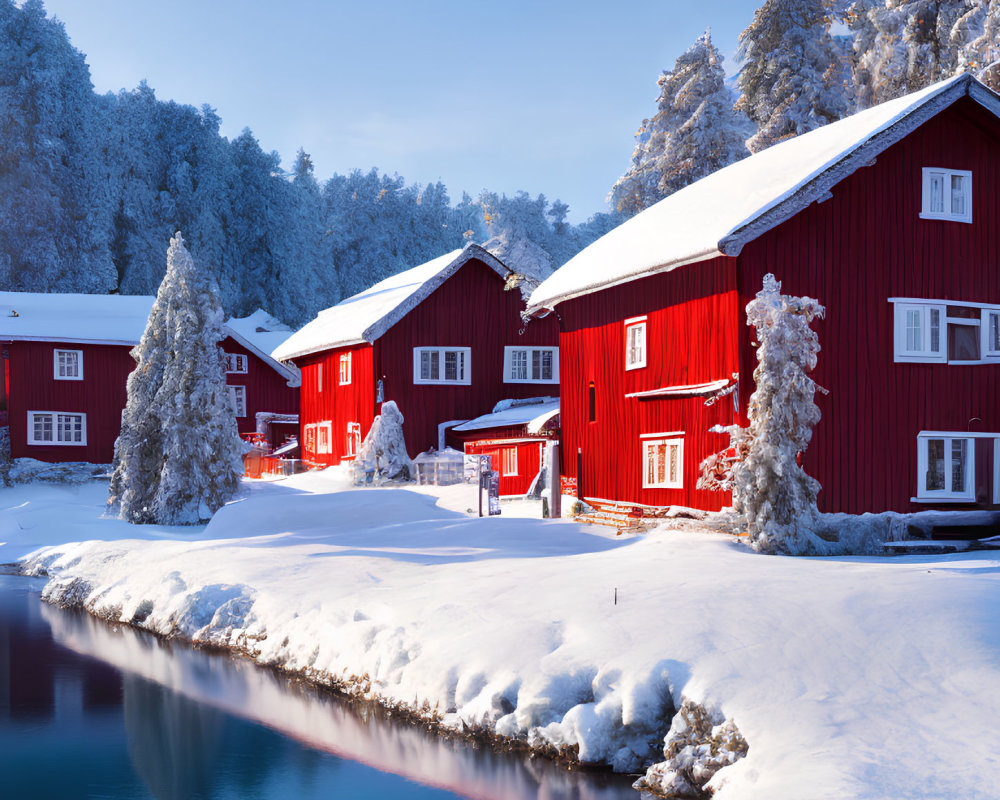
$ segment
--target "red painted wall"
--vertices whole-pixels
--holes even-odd
[[[256,412],[270,412],[286,414],[295,414],[299,412],[299,391],[297,387],[289,387],[285,377],[231,337],[227,337],[222,344],[222,348],[226,353],[243,354],[247,356],[248,373],[228,373],[226,377],[228,386],[246,386],[247,412],[245,417],[236,417],[240,434],[251,433],[256,430]]]
[[[562,303],[557,310],[563,322],[560,338],[563,475],[581,478],[581,494],[586,497],[661,505],[674,504],[716,509],[729,502],[728,494],[695,490],[699,464],[704,457],[723,448],[728,438],[708,431],[714,424],[730,424],[734,415],[731,397],[724,398],[707,407],[703,398],[639,400],[624,395],[669,386],[692,385],[730,377],[738,369],[736,259],[721,258],[613,287]],[[644,489],[642,434],[684,431],[683,489]],[[625,319],[647,315],[647,365],[641,368],[625,371]],[[589,383],[594,382],[596,419],[589,422]],[[577,476],[578,449],[582,455],[583,475]]]
[[[819,506],[826,511],[860,512],[885,510],[914,511],[934,506],[909,502],[917,492],[917,432],[924,430],[1000,432],[1000,364],[965,366],[934,364],[893,363],[893,311],[889,296],[1000,303],[1000,125],[995,117],[965,98],[880,155],[873,166],[863,168],[833,188],[833,199],[811,207],[746,246],[739,258],[740,308],[755,295],[766,272],[773,272],[789,294],[814,296],[827,306],[827,319],[815,324],[823,348],[814,377],[831,395],[816,398],[823,415],[803,463],[823,484]],[[973,223],[919,219],[923,166],[973,171]],[[984,452],[993,442],[979,441],[976,471],[978,494],[989,505],[993,467]],[[740,328],[742,374],[750,376],[756,363],[742,313]]]
[[[10,394],[8,402],[12,458],[28,457],[50,462],[83,461],[95,463],[111,463],[113,456],[114,443],[120,430],[121,412],[125,405],[127,376],[136,365],[130,355],[131,346],[109,345],[85,345],[70,343],[16,341],[1,345],[8,355]],[[27,411],[86,413],[87,445],[28,445]],[[77,381],[54,379],[53,353],[55,349],[79,350],[83,352],[83,380]]]
[[[490,438],[489,443],[473,441],[466,442],[464,452],[471,454],[492,456],[493,469],[500,473],[499,493],[501,497],[522,496],[526,494],[541,468],[544,440],[528,441],[515,441],[507,443],[500,443]],[[508,474],[504,468],[504,450],[515,449],[517,453],[517,469],[515,474]]]

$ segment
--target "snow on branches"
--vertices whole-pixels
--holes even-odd
[[[412,461],[408,457],[402,426],[404,419],[395,401],[385,401],[382,405],[381,414],[376,417],[352,465],[354,483],[358,485],[373,483],[380,484],[390,480],[410,480],[414,472]]]

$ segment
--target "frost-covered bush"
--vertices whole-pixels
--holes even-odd
[[[404,419],[395,401],[387,401],[382,404],[380,415],[376,416],[370,429],[352,465],[354,482],[359,485],[371,483],[380,484],[390,480],[410,480],[414,472],[413,465],[407,453],[402,426]]]
[[[684,697],[679,711],[674,717],[664,745],[664,761],[651,766],[645,775],[634,784],[635,789],[658,796],[674,798],[709,798],[718,787],[709,785],[717,772],[744,757],[748,751],[747,743],[733,721],[726,719],[720,711],[707,709],[702,705]]]
[[[118,510],[120,517],[134,523],[193,524],[207,520],[235,494],[242,472],[241,443],[225,377],[223,356],[219,344],[223,339],[223,315],[213,280],[196,268],[179,233],[169,243],[166,274],[161,284],[142,339],[131,353],[138,364],[127,380],[127,405],[123,412],[121,431],[115,446],[114,470],[110,487],[109,505]]]
[[[813,319],[824,316],[825,308],[813,298],[782,295],[780,282],[769,273],[764,279],[762,289],[746,308],[748,323],[756,329],[758,365],[754,373],[756,388],[749,402],[749,444],[745,458],[734,465],[732,473],[734,509],[745,519],[753,546],[760,551],[798,554],[827,551],[827,543],[815,534],[819,515],[816,500],[821,484],[803,470],[797,461],[810,442],[813,428],[820,419],[820,411],[813,400],[818,385],[807,374],[815,367],[820,346],[817,335],[809,326]]]

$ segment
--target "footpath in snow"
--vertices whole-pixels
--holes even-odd
[[[1000,561],[990,553],[892,558],[798,559],[758,555],[720,533],[663,530],[624,539],[602,529],[517,516],[537,509],[505,505],[502,518],[472,518],[475,489],[351,489],[339,473],[330,470],[271,484],[252,484],[204,528],[135,527],[103,517],[104,486],[93,484],[70,487],[22,486],[0,490],[0,561],[24,560],[29,571],[50,575],[44,597],[160,633],[242,650],[255,658],[390,704],[406,705],[453,727],[479,726],[544,747],[576,749],[580,759],[634,771],[662,758],[663,738],[683,695],[733,719],[749,744],[749,754],[717,775],[718,798],[996,798],[1000,761],[994,738],[1000,707]]]

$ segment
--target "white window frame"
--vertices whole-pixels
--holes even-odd
[[[347,439],[346,456],[352,457],[356,456],[360,448],[362,441],[360,423],[354,422],[348,422],[346,427],[347,429]]]
[[[968,223],[972,223],[972,172],[964,170],[955,170],[940,168],[929,168],[925,167],[922,171],[922,197],[920,217],[924,219],[937,220],[956,221]],[[964,193],[965,208],[964,212],[953,212],[952,195],[948,189],[954,177],[965,178]],[[932,211],[932,183],[935,177],[941,177],[943,184],[942,211]],[[948,211],[944,210],[944,206],[948,206]]]
[[[309,452],[316,453],[317,438],[317,424],[313,423],[304,425],[305,446],[305,450]]]
[[[237,418],[245,418],[247,415],[247,387],[240,385],[230,385],[228,387],[232,406],[234,414]]]
[[[993,348],[992,332],[994,323],[1000,328],[1000,305],[948,300],[926,300],[915,298],[889,298],[894,307],[894,363],[945,363],[959,365],[993,364],[1000,363],[1000,348]],[[980,346],[980,358],[976,360],[950,360],[948,356],[949,328],[958,325],[979,328]],[[907,313],[919,310],[924,334],[921,350],[907,350]],[[931,309],[938,313],[941,326],[937,350],[932,349],[930,342],[930,325]],[[947,306],[978,309],[979,317],[953,317],[947,315]]]
[[[347,352],[339,354],[339,385],[349,385],[352,381],[352,352]]]
[[[1000,360],[1000,309],[983,308],[981,322],[981,357],[987,361]],[[997,337],[992,336],[995,330]],[[994,344],[999,345],[994,348]]]
[[[558,347],[534,346],[504,346],[503,384],[559,384],[559,356]],[[550,378],[533,378],[532,376],[535,354],[539,354],[549,352],[552,359],[552,373]],[[524,353],[526,361],[526,378],[517,378],[513,376],[513,364],[515,352]]]
[[[332,421],[324,421],[317,424],[316,439],[316,448],[315,452],[318,454],[332,454]]]
[[[502,474],[507,477],[518,476],[518,447],[515,445],[502,448]]]
[[[916,500],[921,501],[950,502],[975,502],[975,439],[980,437],[974,437],[962,432],[921,432],[917,438],[918,483]],[[933,440],[943,440],[945,452],[944,457],[946,466],[951,463],[953,442],[964,441],[966,449],[966,460],[964,476],[964,486],[957,491],[952,487],[941,490],[930,490],[926,489],[929,457],[929,443]],[[950,484],[950,475],[946,470],[946,480]]]
[[[684,462],[683,457],[683,437],[666,437],[660,436],[653,438],[647,435],[641,438],[642,450],[642,487],[651,489],[656,488],[683,489]],[[664,482],[649,479],[649,462],[651,451],[661,446],[666,446],[667,461],[665,461]],[[669,473],[669,455],[670,448],[677,448],[677,467],[676,478],[671,480]]]
[[[226,369],[227,374],[244,374],[248,373],[248,358],[245,354],[229,353],[224,353]]]
[[[625,340],[625,370],[644,368],[647,364],[648,341],[647,330],[647,317],[643,316],[624,320]],[[634,329],[641,339],[641,352],[638,356],[634,354],[631,342],[631,336]]]
[[[323,363],[321,362],[317,364],[317,393],[323,393]]]
[[[947,323],[946,306],[934,303],[898,302],[894,304],[894,360],[898,363],[912,362],[923,363],[943,363],[947,361]],[[911,349],[907,348],[908,338],[908,320],[911,314],[919,315],[921,330],[921,342],[919,348]],[[933,348],[931,338],[931,319],[936,313],[939,327],[937,349]]]
[[[417,385],[471,385],[471,347],[413,347],[413,363],[414,367],[413,382]],[[454,380],[448,380],[444,378],[446,353],[458,353],[464,355],[464,367],[462,376]],[[423,353],[434,353],[438,353],[438,377],[435,379],[421,378],[421,362]]]
[[[27,411],[27,441],[28,445],[45,446],[87,446],[87,417],[86,413],[72,412],[44,411]],[[59,439],[59,417],[80,417],[81,441],[70,441]],[[45,416],[51,417],[49,421],[52,439],[36,439],[35,434],[35,418]]]
[[[84,377],[83,351],[70,349],[56,348],[53,352],[53,376],[55,380],[83,381]],[[63,364],[60,363],[60,355],[67,355],[71,354],[75,355],[75,360],[76,374],[64,374],[62,371]]]

